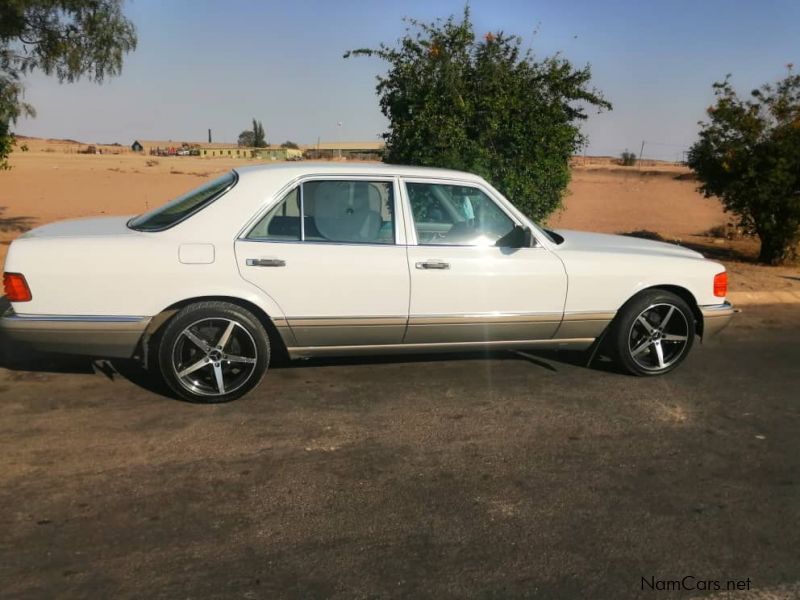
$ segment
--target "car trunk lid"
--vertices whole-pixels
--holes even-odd
[[[33,229],[23,234],[22,238],[57,237],[75,237],[121,235],[132,235],[137,233],[126,226],[132,216],[115,216],[113,217],[100,217],[69,220],[52,223]]]

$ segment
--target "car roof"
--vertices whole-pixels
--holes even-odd
[[[286,162],[273,164],[239,167],[234,169],[239,175],[248,178],[257,177],[293,179],[297,177],[322,175],[341,176],[362,176],[366,175],[387,176],[417,177],[482,181],[480,177],[474,174],[455,170],[427,167],[407,166],[373,162],[319,162],[304,161],[300,162]]]

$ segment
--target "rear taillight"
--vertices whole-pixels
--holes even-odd
[[[31,291],[23,274],[16,273],[4,273],[3,281],[4,285],[4,291],[5,295],[10,302],[26,302],[32,299]]]
[[[723,272],[718,274],[714,276],[713,287],[714,295],[717,297],[724,297],[727,295],[728,285],[728,279],[727,272]]]

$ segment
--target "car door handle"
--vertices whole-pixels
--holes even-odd
[[[286,261],[281,259],[269,258],[250,258],[246,259],[246,266],[268,267],[282,267],[286,266]]]
[[[415,265],[417,269],[432,269],[445,270],[450,268],[450,264],[448,263],[436,260],[426,260],[428,261],[418,262]]]

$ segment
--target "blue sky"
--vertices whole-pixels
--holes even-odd
[[[26,135],[74,138],[82,141],[130,143],[134,138],[203,140],[211,127],[216,141],[234,141],[254,116],[263,121],[269,141],[374,140],[386,127],[375,92],[375,77],[386,65],[374,58],[342,59],[345,50],[396,41],[403,33],[403,15],[427,20],[463,11],[462,0],[389,2],[382,0],[299,1],[197,0],[128,0],[124,10],[138,27],[139,49],[127,56],[122,76],[101,86],[82,82],[62,85],[38,74],[28,78],[26,99],[37,108],[38,118],[21,120],[16,132]],[[592,116],[583,126],[590,140],[589,154],[617,154],[627,148],[638,151],[642,140],[646,140],[645,157],[675,159],[692,143],[706,107],[712,102],[711,83],[732,72],[736,87],[743,91],[783,75],[788,62],[800,65],[800,4],[797,0],[591,1],[474,1],[470,3],[477,32],[500,30],[521,35],[539,57],[559,51],[577,65],[592,64],[594,85],[615,105],[612,112]]]

